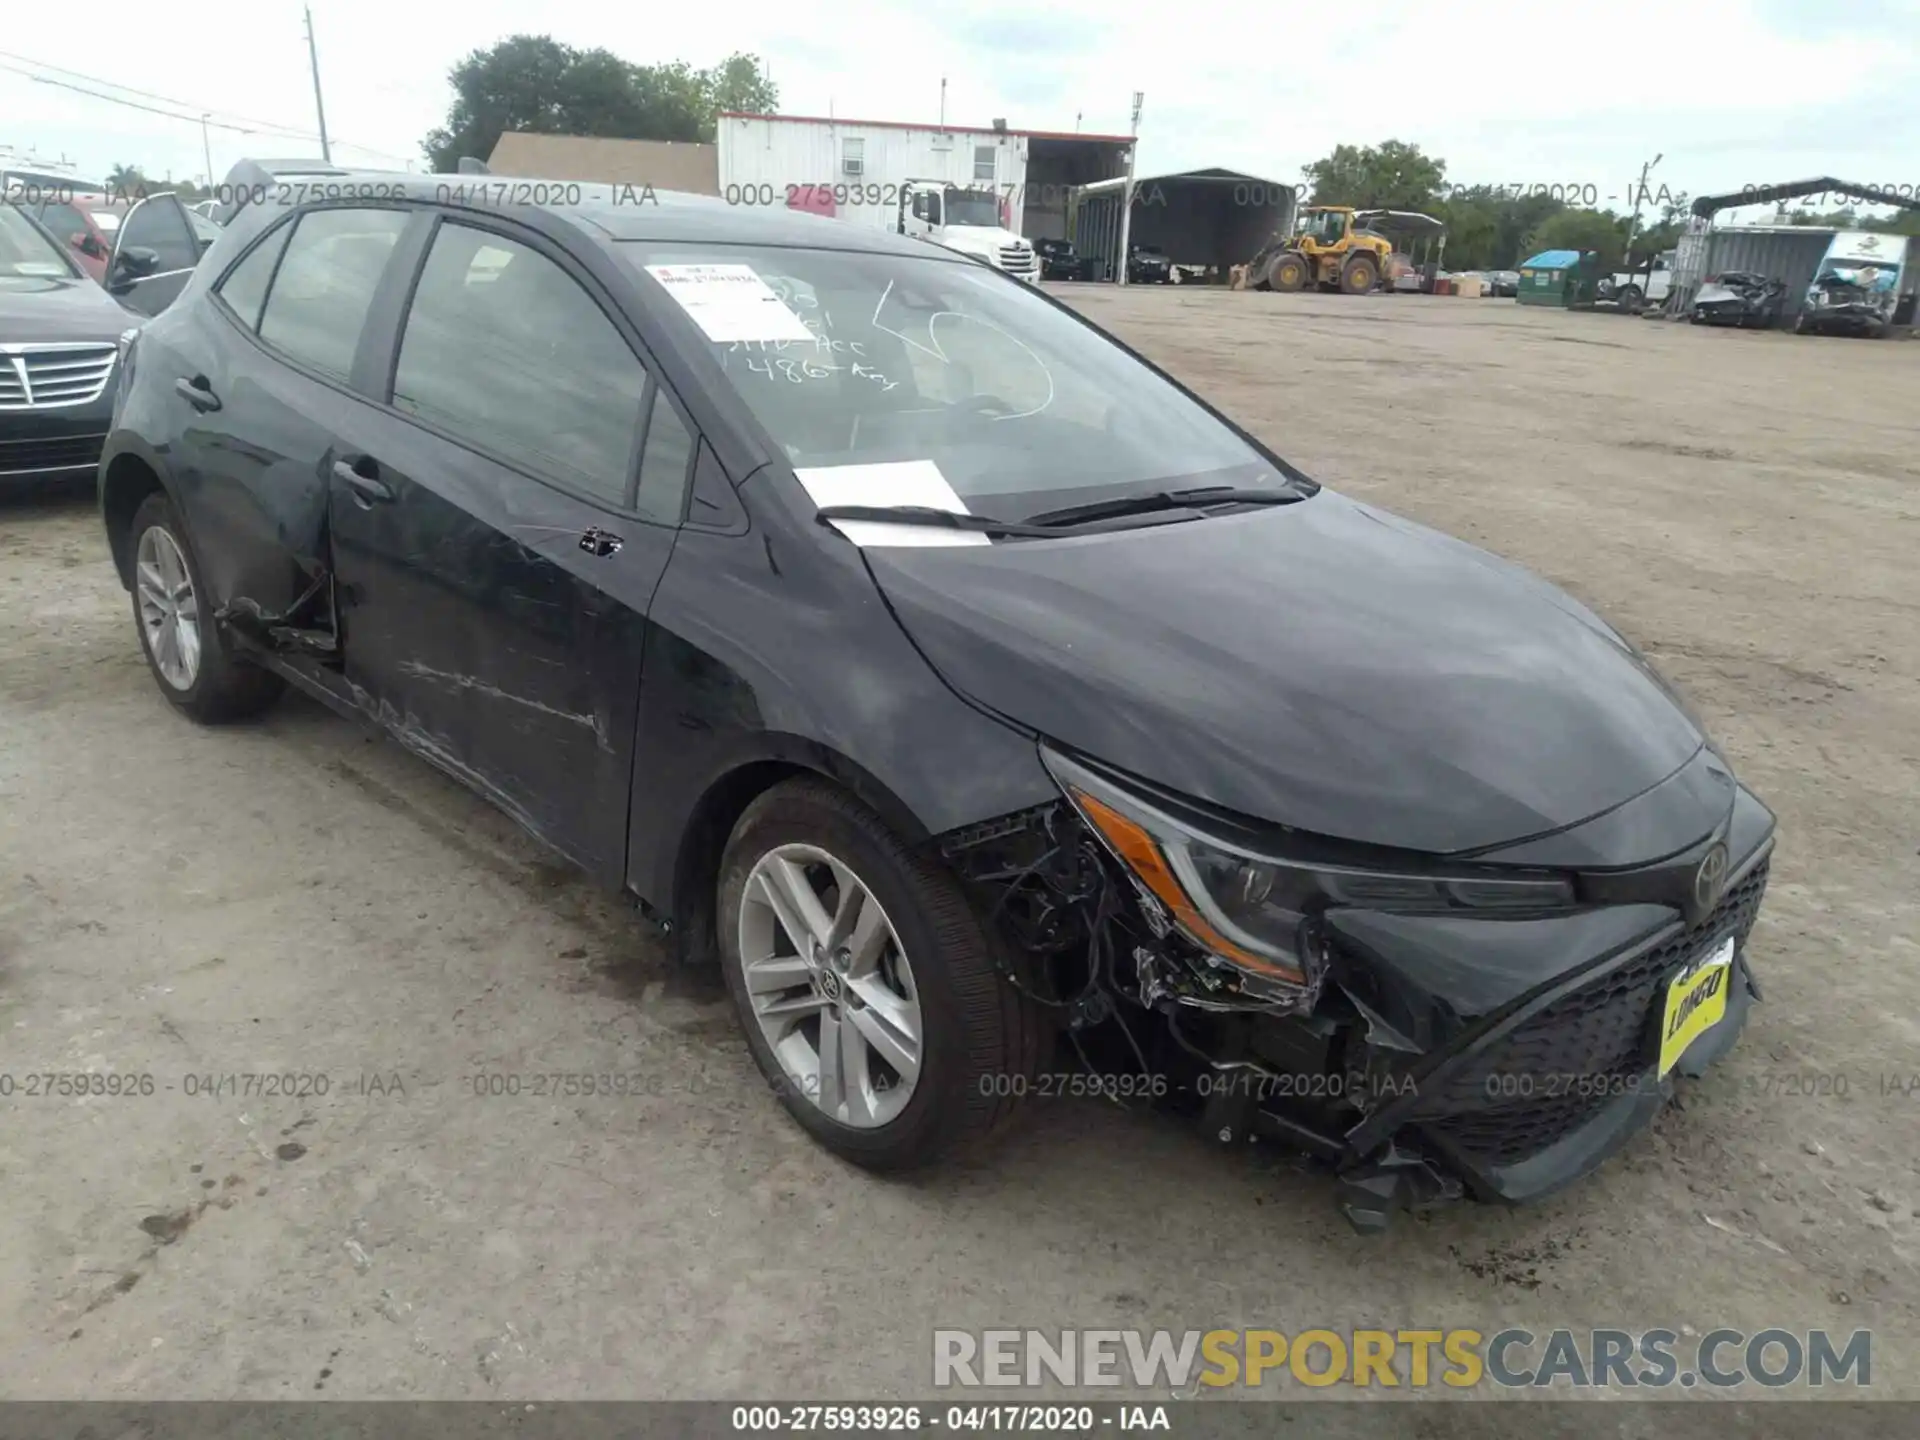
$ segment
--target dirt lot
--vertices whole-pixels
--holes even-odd
[[[152,1074],[153,1096],[0,1099],[0,1394],[16,1397],[364,1397],[913,1396],[929,1392],[932,1326],[1590,1326],[1874,1329],[1875,1392],[1920,1395],[1920,1089],[1920,893],[1920,344],[1795,340],[1465,301],[1086,289],[1075,300],[1321,479],[1521,559],[1603,610],[1679,680],[1782,824],[1783,845],[1752,951],[1767,997],[1736,1055],[1589,1184],[1528,1212],[1459,1208],[1366,1242],[1335,1217],[1325,1181],[1280,1154],[1222,1155],[1171,1122],[1092,1102],[1045,1105],[992,1163],[907,1184],[869,1179],[813,1148],[762,1091],[721,997],[670,973],[617,902],[557,869],[500,817],[394,747],[299,701],[240,731],[204,732],[174,717],[148,677],[88,499],[0,506],[0,1071]],[[662,1092],[639,1099],[476,1096],[473,1075],[580,1073],[642,1074]],[[325,1076],[326,1095],[188,1094],[189,1076]]]

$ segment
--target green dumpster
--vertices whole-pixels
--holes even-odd
[[[1545,305],[1565,308],[1574,300],[1586,269],[1581,252],[1569,249],[1542,251],[1519,266],[1519,279],[1516,298],[1521,305]],[[1590,293],[1595,278],[1588,274],[1584,279]]]

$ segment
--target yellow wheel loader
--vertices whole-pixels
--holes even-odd
[[[1398,222],[1400,229],[1442,228],[1444,222],[1411,212],[1359,211],[1347,206],[1313,206],[1300,211],[1290,234],[1269,240],[1247,267],[1247,283],[1251,288],[1293,292],[1312,287],[1347,294],[1365,294],[1379,286],[1395,246],[1382,230]]]

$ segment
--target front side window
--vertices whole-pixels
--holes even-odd
[[[85,219],[77,207],[62,203],[48,203],[42,210],[39,217],[42,224],[60,240],[77,246],[86,238],[88,231]]]
[[[1201,484],[1291,485],[1272,464],[1203,407],[1099,333],[1020,283],[975,264],[896,255],[642,241],[617,247],[645,275],[649,266],[708,265],[768,287],[785,309],[755,321],[771,338],[707,341],[728,382],[795,468],[931,461],[970,508],[1008,519],[1085,501]],[[682,304],[662,286],[657,304],[670,313]],[[809,339],[794,338],[796,317]]]
[[[409,217],[404,211],[342,208],[311,211],[299,218],[273,281],[259,323],[259,338],[299,362],[340,381],[348,380],[361,333],[388,258]]]
[[[647,376],[639,360],[594,299],[554,261],[528,247],[489,231],[449,222],[437,230],[408,313],[394,380],[393,405],[517,466],[617,505],[627,502]]]

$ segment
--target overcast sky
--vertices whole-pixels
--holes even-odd
[[[419,167],[421,138],[447,111],[447,69],[466,53],[519,31],[543,31],[575,46],[605,46],[633,61],[712,63],[741,48],[766,59],[788,113],[933,121],[945,75],[949,122],[1122,133],[1132,91],[1144,91],[1141,174],[1216,164],[1288,181],[1336,143],[1402,138],[1444,159],[1454,182],[1588,184],[1624,209],[1640,163],[1664,151],[1653,181],[1697,193],[1821,174],[1912,190],[1920,181],[1920,0],[1614,0],[1598,6],[1465,0],[1451,5],[1378,0],[1327,26],[1269,0],[1225,0],[1209,5],[973,0],[947,7],[895,0],[728,0],[722,4],[609,6],[596,0],[476,0],[432,9],[380,0],[314,0],[314,17],[335,159]],[[232,123],[315,129],[300,5],[280,0],[205,0],[186,9],[110,0],[83,7],[13,0],[0,33],[0,66],[22,67],[20,56],[165,97]],[[94,175],[124,161],[157,176],[198,177],[206,170],[199,122],[146,114],[0,70],[0,145],[66,155]],[[240,156],[317,154],[313,139],[211,129],[212,168],[220,176]]]

